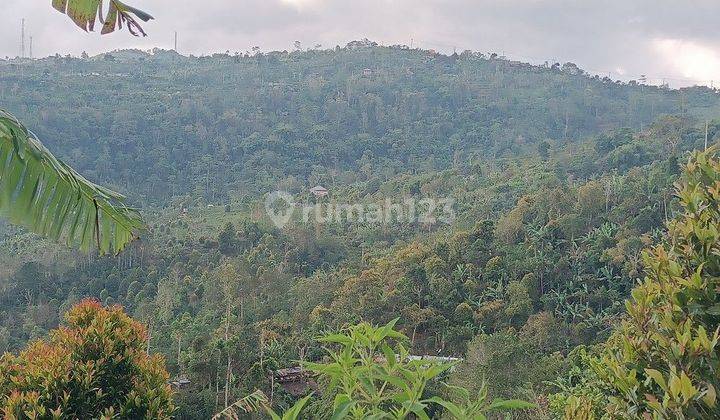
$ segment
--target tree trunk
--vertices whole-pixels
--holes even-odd
[[[181,363],[181,340],[182,336],[180,332],[178,332],[178,337],[177,358],[178,368],[180,371]]]
[[[231,374],[231,353],[229,348],[227,345],[229,341],[230,312],[231,312],[230,304],[229,299],[227,305],[226,317],[225,334],[224,336],[227,349],[227,355],[226,372],[225,379],[224,402],[224,407],[227,408],[229,403],[229,389]]]

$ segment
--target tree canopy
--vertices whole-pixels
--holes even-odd
[[[73,307],[67,314],[65,326],[51,332],[48,340],[37,340],[16,356],[7,353],[0,357],[0,411],[6,419],[60,418],[144,418],[172,419],[174,408],[162,357],[146,355],[146,332],[142,326],[128,317],[119,307],[105,308],[95,301],[86,300]]]

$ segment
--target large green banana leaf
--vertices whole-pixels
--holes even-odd
[[[81,28],[86,31],[93,31],[96,19],[98,19],[103,26],[101,32],[103,34],[111,33],[117,29],[121,29],[124,23],[133,35],[146,35],[144,31],[135,18],[136,17],[146,22],[154,18],[147,13],[125,4],[119,0],[52,0],[52,6],[59,11],[67,15]],[[106,15],[103,11],[103,3],[107,1],[110,6]]]
[[[120,252],[145,226],[138,211],[126,206],[122,195],[88,181],[65,163],[53,156],[41,142],[14,117],[6,111],[0,110],[0,214],[7,217],[12,223],[23,225],[33,232],[87,251],[96,246],[101,254]]]

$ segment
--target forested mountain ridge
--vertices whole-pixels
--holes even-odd
[[[231,194],[264,193],[282,181],[351,183],[370,171],[388,176],[407,171],[434,170],[484,157],[503,157],[535,153],[543,142],[562,146],[617,127],[645,128],[663,113],[703,117],[716,114],[720,106],[717,95],[705,87],[678,90],[614,82],[586,74],[574,65],[533,66],[472,52],[447,56],[424,50],[378,46],[368,42],[355,42],[342,49],[185,57],[170,51],[120,51],[89,58],[53,57],[40,60],[0,60],[0,100],[64,158],[94,180],[118,185],[142,204],[161,204],[174,195],[187,194],[213,202],[226,201]]]
[[[616,322],[634,281],[641,276],[640,250],[659,239],[663,222],[677,211],[671,190],[687,152],[717,142],[718,124],[703,120],[717,114],[720,95],[707,88],[676,90],[611,82],[585,75],[573,66],[534,67],[469,53],[448,57],[429,52],[356,43],[336,50],[193,58],[169,52],[118,52],[86,59],[64,58],[0,62],[0,98],[64,158],[94,180],[113,183],[143,207],[151,228],[144,238],[118,257],[98,257],[62,250],[41,254],[37,238],[7,228],[3,249],[4,274],[0,276],[0,350],[14,350],[58,324],[60,314],[85,296],[123,305],[132,316],[149,326],[151,349],[165,355],[170,373],[188,378],[191,384],[175,396],[181,418],[206,418],[221,409],[224,393],[234,400],[262,388],[281,407],[295,399],[271,381],[273,370],[322,357],[316,335],[359,320],[381,323],[399,317],[397,327],[409,336],[412,353],[462,357],[466,360],[448,380],[474,390],[486,379],[491,396],[518,397],[539,403],[527,419],[559,416],[547,401],[558,388],[552,384],[573,365],[573,347],[601,342]],[[330,200],[367,203],[406,197],[453,197],[457,219],[451,224],[292,223],[280,230],[264,216],[263,194],[280,188],[307,197],[307,188],[318,183],[330,188]],[[326,416],[328,401],[312,402],[310,416]],[[96,96],[99,87],[115,96]]]

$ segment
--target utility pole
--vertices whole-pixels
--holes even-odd
[[[680,113],[684,115],[685,113],[685,96],[684,91],[681,90],[680,93]]]
[[[29,58],[32,59],[33,57],[33,38],[31,35],[29,38]]]
[[[21,54],[20,58],[24,58],[25,56],[25,19],[23,18],[21,22]]]
[[[178,50],[178,35],[176,30],[174,33],[174,49],[176,53]]]

